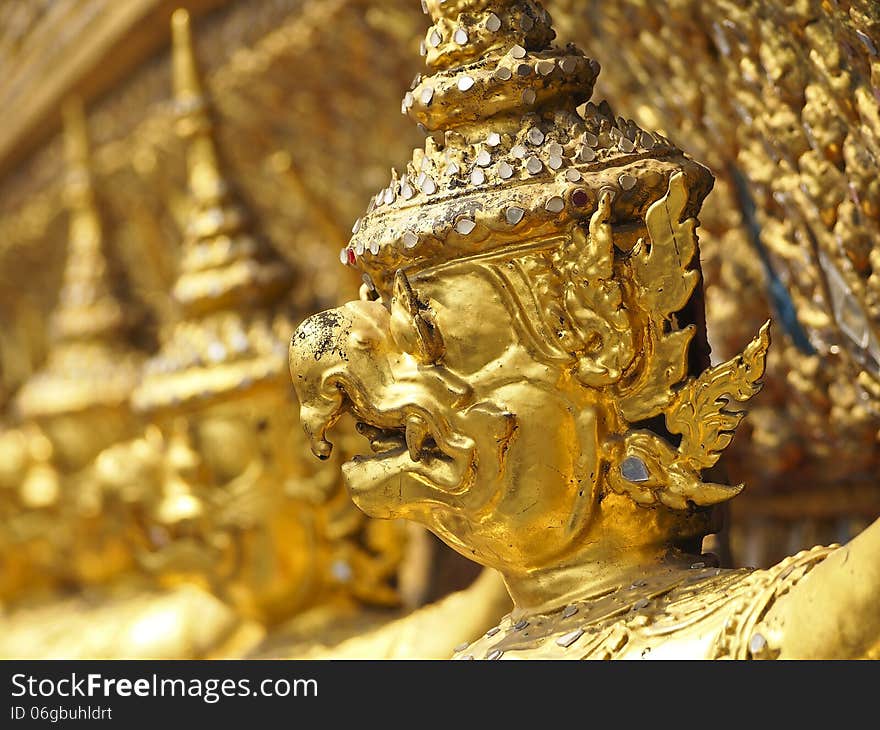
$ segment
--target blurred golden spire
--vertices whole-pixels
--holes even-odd
[[[63,108],[65,147],[68,170],[64,198],[70,214],[68,252],[58,304],[51,315],[49,353],[46,366],[30,378],[19,393],[18,407],[24,417],[37,417],[79,410],[100,405],[118,405],[126,401],[134,385],[137,370],[133,357],[121,339],[124,315],[120,302],[112,294],[106,258],[102,249],[103,239],[101,224],[92,186],[85,117],[80,99],[70,99]]]
[[[173,298],[179,307],[181,318],[163,341],[159,353],[147,363],[144,378],[133,400],[136,409],[148,411],[237,394],[268,378],[283,380],[286,367],[285,297],[292,280],[292,272],[286,261],[249,229],[248,218],[223,174],[214,138],[208,100],[204,94],[193,49],[188,11],[177,9],[172,16],[173,52],[172,62],[178,134],[187,146],[187,175],[190,206],[186,219],[178,277],[173,288]]]
[[[167,458],[165,462],[165,472],[162,484],[162,495],[156,509],[156,517],[161,525],[167,527],[197,520],[204,514],[204,504],[196,494],[198,484],[206,481],[199,455],[195,450],[190,440],[186,422],[181,419],[176,419],[172,425],[167,447]]]
[[[178,111],[177,132],[187,143],[188,183],[191,205],[185,232],[185,242],[179,277],[174,288],[174,296],[186,313],[203,313],[256,302],[266,302],[278,298],[290,281],[290,270],[280,257],[247,230],[247,218],[244,210],[233,197],[220,167],[207,100],[202,91],[192,46],[188,12],[179,8],[172,16],[175,105]]]
[[[82,104],[79,99],[70,99],[63,108],[65,148],[68,168],[65,197],[70,214],[69,233],[69,249],[58,307],[53,314],[52,321],[53,334],[64,340],[96,337],[116,331],[121,327],[123,316],[120,304],[111,293],[107,276],[107,264],[102,249],[103,238],[101,224],[94,196],[89,165],[88,140]]]

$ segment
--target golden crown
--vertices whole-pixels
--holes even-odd
[[[427,133],[425,149],[417,149],[401,175],[394,171],[389,185],[373,196],[366,215],[355,223],[352,239],[339,255],[344,264],[359,265],[379,291],[391,292],[394,272],[497,249],[519,240],[548,236],[590,220],[605,189],[615,192],[612,223],[643,219],[648,207],[667,190],[671,176],[680,172],[686,177],[689,196],[686,213],[695,213],[713,184],[711,175],[662,136],[642,130],[633,121],[614,116],[607,102],[588,103],[600,66],[574,46],[554,47],[550,15],[535,0],[512,0],[490,3],[474,0],[422,3],[436,22],[428,29],[422,48],[431,75],[417,77],[403,99],[402,111],[418,122]]]

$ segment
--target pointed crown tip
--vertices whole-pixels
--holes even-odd
[[[171,20],[174,33],[187,33],[189,29],[190,19],[190,13],[184,8],[178,8],[172,12]]]
[[[171,18],[172,32],[172,56],[174,91],[177,100],[201,96],[201,87],[192,42],[190,26],[190,16],[187,10],[181,8],[174,11]]]

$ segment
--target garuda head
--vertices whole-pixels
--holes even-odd
[[[376,195],[340,257],[364,273],[360,300],[309,318],[292,335],[290,370],[300,399],[302,423],[318,457],[330,455],[327,431],[346,412],[352,412],[372,451],[342,467],[355,502],[370,515],[417,519],[466,556],[503,571],[526,570],[559,559],[585,540],[687,541],[707,533],[711,507],[735,495],[741,487],[712,483],[706,475],[730,441],[743,413],[727,409],[732,402],[744,402],[759,390],[769,340],[766,326],[738,358],[710,368],[705,333],[695,216],[712,185],[712,175],[664,138],[589,102],[599,65],[573,46],[555,47],[548,13],[533,0],[425,0],[433,22],[423,44],[430,75],[417,77],[402,106],[427,131],[426,146]]]

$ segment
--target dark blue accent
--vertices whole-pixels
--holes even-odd
[[[788,291],[773,268],[769,254],[760,237],[760,227],[756,214],[756,206],[745,178],[736,166],[730,166],[730,172],[734,182],[741,211],[750,242],[756,250],[763,265],[768,281],[768,290],[771,306],[783,329],[800,351],[805,354],[813,356],[817,352],[810,342],[806,331],[798,320],[795,306]]]

